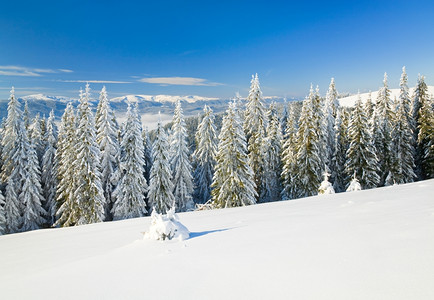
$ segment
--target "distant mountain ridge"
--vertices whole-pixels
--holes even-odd
[[[137,103],[140,114],[152,115],[161,112],[162,114],[171,115],[174,109],[176,101],[180,100],[183,104],[183,108],[185,116],[194,116],[201,113],[205,104],[210,106],[216,113],[224,112],[228,104],[233,99],[228,99],[213,97],[206,97],[194,95],[188,95],[184,96],[178,95],[145,95],[141,94],[133,95],[132,94],[123,96],[111,98],[110,103],[118,116],[124,115],[127,109],[128,103]],[[78,106],[78,98],[74,98],[62,96],[55,96],[43,94],[33,94],[18,98],[21,102],[28,101],[30,114],[33,118],[38,112],[42,116],[48,116],[52,109],[57,119],[60,119],[65,109],[68,102],[72,102],[73,106]],[[355,94],[340,98],[339,102],[341,106],[352,107],[356,102],[359,95]],[[6,117],[8,99],[4,99],[0,101],[0,119]],[[272,101],[279,103],[285,103],[285,98],[272,96],[264,96],[265,102],[269,103]],[[99,98],[98,93],[92,93],[93,97],[91,103],[95,109]],[[392,100],[399,97],[399,89],[391,89],[391,96]],[[377,97],[378,91],[372,91],[371,97],[374,104]],[[360,96],[363,102],[368,99],[369,93],[362,93]],[[428,86],[428,95],[434,95],[434,86]],[[409,92],[411,98],[415,89],[410,87]],[[293,101],[298,99],[288,99],[288,101]]]
[[[228,104],[233,99],[228,99],[213,97],[206,97],[194,95],[188,95],[184,96],[176,95],[124,95],[126,96],[115,97],[110,99],[111,106],[115,111],[118,116],[124,115],[127,109],[128,103],[134,103],[138,105],[139,113],[150,115],[160,113],[170,115],[172,114],[176,103],[179,99],[183,104],[183,108],[185,116],[193,116],[201,113],[205,104],[211,107],[215,113],[219,113],[225,111]],[[55,96],[43,94],[33,94],[28,96],[19,97],[20,102],[28,101],[29,111],[32,117],[38,113],[42,116],[48,116],[51,110],[54,110],[55,118],[60,119],[66,107],[67,103],[71,102],[74,106],[78,106],[78,98],[74,98],[61,96]],[[7,113],[7,106],[8,100],[0,100],[0,119],[6,117]],[[94,93],[90,101],[95,110],[98,101],[99,93]],[[277,102],[283,102],[284,98],[274,97],[264,97],[266,102],[276,101]]]
[[[159,112],[163,113],[172,114],[175,102],[179,100],[184,103],[183,107],[187,114],[194,114],[201,111],[206,103],[215,106],[218,112],[222,106],[226,106],[229,100],[197,96],[193,95],[185,96],[157,95],[127,95],[125,96],[117,97],[110,99],[111,106],[116,112],[121,114],[125,112],[129,103],[137,103],[140,113],[155,114]],[[19,101],[23,103],[27,100],[31,116],[35,116],[38,112],[42,116],[48,116],[51,110],[54,110],[55,116],[59,119],[65,110],[67,103],[71,102],[74,106],[78,106],[78,98],[74,98],[61,96],[55,96],[43,94],[34,94],[20,97]],[[6,117],[8,99],[4,99],[0,101],[0,118]],[[98,97],[93,97],[89,100],[95,109],[99,98]],[[98,96],[98,94],[93,95]]]
[[[161,95],[125,95],[127,96],[116,97],[109,100],[112,102],[124,102],[128,101],[132,103],[145,102],[145,101],[152,102],[166,103],[167,102],[174,103],[178,101],[178,100],[189,103],[194,103],[200,101],[213,101],[220,100],[220,98],[215,98],[205,97],[193,95],[183,96]]]
[[[68,97],[60,96],[53,96],[42,94],[34,94],[30,95],[21,97],[19,98],[23,100],[33,101],[37,100],[38,101],[58,101],[67,103],[71,101],[77,101],[77,99]]]
[[[205,104],[210,106],[216,113],[224,112],[228,104],[233,99],[228,99],[213,97],[206,97],[194,95],[188,95],[184,96],[178,95],[146,95],[140,94],[134,95],[134,94],[111,98],[109,102],[118,115],[122,115],[126,112],[128,103],[136,103],[139,109],[139,113],[151,115],[160,113],[170,115],[173,113],[175,103],[179,100],[183,103],[183,108],[185,116],[193,116],[201,113]],[[38,113],[42,116],[48,116],[52,109],[59,120],[66,107],[67,103],[71,102],[74,106],[78,106],[78,98],[74,98],[62,96],[55,96],[43,94],[33,94],[18,98],[22,102],[28,100],[29,110],[32,117]],[[352,95],[340,98],[339,102],[341,106],[349,107],[353,106],[357,100],[358,94]],[[6,117],[8,99],[4,99],[0,101],[0,119]],[[284,103],[285,99],[281,97],[269,96],[265,96],[264,99],[267,103],[274,101],[278,103]],[[94,93],[90,103],[96,108],[99,94]],[[399,97],[399,89],[391,89],[391,100]],[[369,93],[363,93],[359,95],[364,103],[368,99]],[[434,86],[428,86],[428,93],[432,98],[434,94]],[[374,104],[377,97],[378,91],[372,91],[371,97]],[[410,87],[409,92],[411,98],[415,89]],[[290,99],[287,101],[293,101],[297,99]]]

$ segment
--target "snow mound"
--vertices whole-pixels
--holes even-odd
[[[333,187],[330,182],[326,181],[323,181],[320,186],[318,194],[321,195],[330,194],[334,194],[335,192]]]
[[[346,191],[347,192],[359,191],[362,190],[361,186],[358,180],[354,177],[350,183],[350,184]]]
[[[165,216],[156,212],[155,208],[151,215],[151,225],[148,231],[144,233],[144,239],[153,240],[171,240],[173,239],[181,241],[189,238],[190,234],[189,230],[182,224],[180,222],[178,217],[175,213],[175,207],[172,207]]]
[[[328,178],[330,175],[330,174],[326,172],[322,175],[324,176],[324,180],[322,181],[318,190],[318,194],[321,195],[330,194],[334,194],[335,192],[335,191],[332,185],[328,180]]]

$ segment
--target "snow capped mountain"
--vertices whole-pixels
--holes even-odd
[[[174,103],[179,100],[184,102],[193,103],[200,101],[210,101],[221,100],[218,98],[214,98],[198,96],[194,95],[184,96],[160,95],[127,95],[125,96],[117,97],[110,100],[112,102],[125,102],[136,103],[145,101],[152,102],[166,103],[167,102]]]
[[[353,95],[341,98],[339,100],[340,105],[346,107],[350,107],[354,106],[358,98],[358,94],[354,94],[356,95]],[[392,100],[400,98],[399,97],[400,89],[391,89],[391,96],[390,96]],[[374,91],[372,92],[371,93],[371,99],[373,103],[375,103],[378,93],[378,91]],[[362,102],[364,102],[368,99],[369,95],[369,93],[362,93],[360,95]],[[431,97],[434,97],[434,86],[428,86],[428,95],[431,95]],[[415,88],[409,88],[409,94],[412,98],[414,91]]]
[[[111,98],[110,101],[112,103],[128,103],[126,102],[135,103],[149,103],[172,104],[180,100],[181,102],[193,104],[198,102],[202,103],[207,102],[217,103],[222,101],[226,103],[232,99],[226,99],[214,97],[206,97],[195,95],[188,95],[184,96],[178,95],[134,95],[132,94],[123,96]],[[54,96],[43,94],[34,94],[21,97],[19,98],[23,100],[34,101],[55,101],[65,103],[72,101],[74,102],[78,101],[78,98],[74,98],[61,96]],[[263,100],[270,101],[276,101],[278,102],[284,98],[273,96],[265,96]],[[93,94],[94,98],[90,102],[97,102],[98,98],[96,93]]]
[[[202,113],[205,104],[211,107],[215,113],[220,113],[225,111],[231,99],[226,99],[214,97],[206,97],[195,95],[179,96],[181,95],[134,95],[132,94],[110,99],[110,104],[120,122],[124,121],[128,103],[137,103],[139,112],[142,117],[143,124],[148,127],[154,129],[158,119],[157,116],[160,111],[162,117],[165,121],[170,120],[173,114],[175,104],[179,99],[182,103],[183,110],[186,117],[195,116]],[[51,110],[54,110],[55,117],[58,121],[63,114],[68,102],[72,102],[74,107],[78,105],[78,98],[73,98],[61,96],[54,96],[43,94],[33,94],[18,98],[22,102],[27,99],[31,117],[35,116],[38,112],[41,116],[48,116]],[[4,99],[0,101],[0,119],[6,117],[8,99]],[[99,94],[96,90],[92,94],[93,98],[89,101],[94,110],[97,105]],[[265,97],[265,102],[277,101],[275,102],[283,101],[283,98],[273,97]]]
[[[192,95],[183,96],[177,95],[126,95],[124,96],[111,98],[109,102],[116,103],[124,102],[137,103],[145,102],[168,103],[175,103],[179,100],[183,102],[192,103],[203,101],[215,101],[222,100],[219,98],[215,98]],[[55,96],[43,94],[34,94],[21,97],[19,99],[30,101],[55,101],[65,103],[78,101],[78,98],[74,98],[61,96]],[[93,102],[99,101],[94,93],[94,98],[90,100]]]
[[[183,96],[163,95],[128,95],[112,98],[110,101],[112,107],[118,116],[122,115],[126,112],[128,103],[137,103],[141,115],[152,115],[160,113],[164,114],[173,115],[174,105],[179,99],[183,104],[184,112],[186,116],[196,115],[201,112],[205,104],[210,105],[216,113],[224,111],[230,99],[213,98],[194,95]],[[54,96],[43,94],[33,94],[18,98],[22,102],[27,99],[29,107],[30,115],[33,116],[37,113],[47,116],[53,108],[57,120],[63,113],[68,102],[72,102],[74,106],[78,106],[78,98],[73,98],[61,96]],[[6,117],[8,100],[4,99],[0,101],[0,118]],[[91,104],[95,109],[97,104],[99,95],[96,91],[92,95]]]
[[[224,112],[231,99],[225,99],[213,97],[206,97],[195,95],[179,96],[181,95],[134,95],[134,94],[111,98],[110,101],[112,107],[119,116],[126,112],[127,103],[137,103],[141,114],[153,115],[159,112],[169,115],[173,115],[174,105],[179,99],[183,104],[184,112],[186,116],[192,116],[202,112],[203,106],[207,104],[217,113]],[[61,96],[55,96],[43,94],[34,94],[20,97],[21,100],[28,100],[30,113],[33,117],[36,113],[47,116],[53,108],[56,118],[59,118],[63,113],[67,103],[72,102],[75,107],[78,103],[78,98],[74,98]],[[356,93],[355,95],[344,97],[339,99],[340,105],[346,107],[353,107],[358,97]],[[7,112],[7,104],[8,100],[5,99],[0,101],[0,118],[5,117]],[[272,101],[279,103],[285,102],[284,98],[272,96],[264,96],[264,100],[269,103]],[[94,91],[91,101],[94,109],[98,100],[98,93]],[[391,99],[399,98],[399,89],[391,89]],[[375,103],[378,91],[371,92],[372,101]],[[369,93],[362,93],[360,96],[363,102],[368,98]],[[428,86],[428,93],[434,96],[434,86]],[[409,88],[410,97],[413,97],[414,88]]]
[[[434,258],[434,202],[432,198],[434,191],[434,179],[415,183],[355,192],[328,195],[235,208],[184,213],[178,214],[180,220],[190,231],[190,238],[181,242],[143,240],[143,233],[150,228],[150,217],[64,228],[46,229],[29,232],[0,236],[0,294],[2,299],[262,299],[434,299]]]
[[[75,101],[78,99],[68,97],[60,96],[53,96],[42,94],[32,94],[34,95],[30,95],[22,97],[21,98],[21,99],[29,101],[57,101],[67,103],[71,101]]]

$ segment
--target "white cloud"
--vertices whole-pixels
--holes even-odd
[[[66,69],[58,69],[58,71],[66,73],[72,73],[73,71],[74,70]]]
[[[42,76],[34,71],[34,70],[22,67],[14,66],[0,66],[0,75],[9,76],[32,76],[30,77]]]
[[[34,68],[36,69],[32,69],[30,70],[36,73],[57,73],[57,71],[56,70],[48,69],[44,69]]]
[[[186,77],[151,77],[147,78],[143,78],[139,80],[141,82],[154,84],[167,85],[177,85],[198,86],[213,86],[222,85],[219,83],[213,82],[209,82],[208,80],[200,78]]]
[[[29,90],[27,89],[36,90],[46,90],[51,88],[43,87],[14,87],[15,90]],[[0,87],[0,90],[9,90],[12,88],[10,87]]]
[[[57,70],[49,69],[33,68],[18,66],[0,66],[0,75],[7,76],[20,76],[33,77],[37,77],[42,76],[42,74],[52,73],[65,72],[72,72],[71,70],[61,69]]]
[[[131,83],[133,82],[123,81],[119,81],[101,80],[57,80],[58,82],[75,83],[105,83],[122,84],[126,84]]]

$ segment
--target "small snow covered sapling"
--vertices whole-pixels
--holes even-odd
[[[357,178],[356,177],[355,173],[352,180],[353,181],[351,181],[349,186],[346,191],[347,192],[358,191],[362,190],[361,186]]]
[[[326,171],[323,173],[324,179],[321,183],[320,188],[319,186],[318,193],[319,195],[330,194],[334,194],[335,192],[335,191],[332,185],[328,180],[330,174]]]
[[[180,223],[179,219],[175,212],[175,205],[173,205],[171,209],[164,215],[157,213],[154,208],[151,215],[151,225],[148,231],[144,235],[144,239],[157,240],[162,240],[160,241],[168,240],[177,239],[181,241],[189,238],[190,233],[184,225]]]

